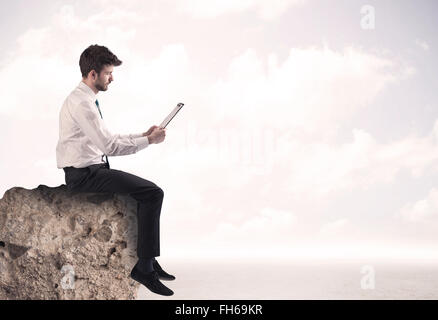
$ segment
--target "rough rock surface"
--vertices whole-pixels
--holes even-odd
[[[75,193],[68,190],[64,184],[54,189],[40,184],[36,189],[30,190],[18,187],[8,190],[0,201],[0,299],[136,299],[139,284],[128,276],[137,259],[136,250],[137,233],[136,201],[128,195],[93,193]]]

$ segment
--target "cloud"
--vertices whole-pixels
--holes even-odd
[[[280,65],[274,53],[267,60],[261,59],[253,49],[248,49],[231,61],[225,78],[211,83],[198,83],[195,74],[184,83],[188,91],[195,89],[196,93],[174,124],[183,130],[176,136],[169,136],[173,144],[160,147],[160,153],[154,154],[148,150],[151,171],[174,167],[176,160],[184,170],[172,169],[171,177],[180,181],[190,179],[194,188],[203,194],[203,201],[226,211],[240,202],[232,196],[244,189],[243,198],[262,179],[276,182],[276,186],[266,184],[258,191],[260,196],[269,197],[278,188],[287,195],[294,194],[310,198],[345,189],[370,187],[374,184],[391,182],[407,160],[406,154],[422,145],[418,140],[397,142],[390,145],[380,145],[366,130],[354,129],[352,133],[353,141],[340,145],[330,137],[330,131],[336,132],[338,125],[360,109],[366,108],[383,89],[390,84],[399,81],[405,76],[406,69],[394,62],[351,48],[339,52],[324,48],[291,49],[288,57]],[[166,75],[171,74],[174,68],[167,65],[175,65],[174,79],[184,74],[192,74],[192,64],[182,45],[172,45],[163,50],[159,58],[152,60],[149,64],[139,63],[136,70],[143,74],[157,74],[159,69]],[[146,79],[149,99],[155,99],[157,105],[166,95],[166,76]],[[230,200],[225,203],[217,197],[216,189],[223,190],[222,196],[229,193]],[[140,84],[132,73],[132,79],[123,79],[123,83]],[[178,91],[177,82],[172,79],[171,92]],[[432,160],[430,152],[423,160],[428,164]],[[126,98],[128,91],[117,96]],[[142,89],[134,86],[133,93]],[[394,160],[401,162],[393,167]],[[140,102],[131,103],[135,108]],[[249,216],[250,209],[244,211]]]
[[[217,120],[240,118],[239,125],[258,127],[265,125],[266,127],[287,128],[311,134],[318,132],[323,133],[336,122],[348,119],[357,111],[369,105],[382,90],[390,84],[399,81],[412,71],[401,63],[367,53],[353,47],[349,47],[340,52],[326,48],[309,47],[305,48],[291,48],[286,59],[280,64],[277,54],[271,53],[267,59],[260,58],[254,49],[248,49],[232,60],[225,79],[220,79],[204,93],[204,100],[213,103],[212,107],[217,114]],[[224,109],[224,105],[233,107]]]
[[[277,139],[273,161],[271,178],[277,182],[277,188],[282,191],[283,198],[293,194],[300,199],[329,196],[334,192],[341,192],[357,190],[365,190],[383,184],[390,184],[396,181],[398,174],[405,170],[410,173],[412,178],[417,179],[423,178],[428,169],[437,173],[438,147],[438,118],[431,131],[425,136],[410,135],[388,143],[380,143],[370,133],[360,129],[353,129],[352,133],[353,141],[340,144],[333,142],[326,142],[317,140],[311,141],[295,138],[292,133],[281,136]]]
[[[182,0],[177,2],[178,4],[178,9],[182,12],[192,15],[193,17],[206,19],[228,14],[237,13],[251,10],[255,10],[260,18],[267,20],[270,20],[278,17],[288,9],[294,6],[301,5],[307,1],[301,0],[274,0],[269,2],[261,0],[245,0],[241,1],[225,0],[214,0],[210,1],[194,0]]]
[[[425,41],[418,39],[416,39],[415,42],[416,45],[420,47],[425,51],[429,51],[429,44]]]
[[[397,215],[399,217],[406,221],[411,222],[424,222],[437,221],[438,215],[438,188],[432,188],[424,199],[419,200],[413,203],[410,203],[404,206]]]
[[[94,41],[90,33],[101,34],[103,40],[111,39],[117,53],[125,63],[117,71],[110,91],[99,97],[107,124],[115,132],[127,133],[139,131],[155,122],[160,122],[179,99],[185,96],[186,107],[172,126],[179,131],[173,136],[169,131],[169,145],[151,148],[130,162],[139,174],[143,174],[146,160],[148,171],[157,173],[161,180],[191,181],[193,188],[201,195],[188,204],[187,212],[197,216],[195,205],[208,204],[221,208],[219,213],[241,205],[235,195],[241,190],[245,190],[241,196],[247,199],[260,179],[275,181],[277,186],[268,183],[254,192],[262,198],[273,196],[277,187],[289,195],[293,193],[311,197],[329,192],[391,180],[399,167],[391,169],[390,164],[379,167],[367,156],[382,149],[370,134],[360,129],[353,130],[353,143],[339,145],[330,141],[331,133],[335,134],[338,125],[362,108],[366,108],[385,87],[402,79],[407,73],[405,66],[396,60],[380,57],[352,47],[337,51],[324,47],[291,48],[287,57],[281,62],[274,51],[265,58],[249,47],[230,62],[224,77],[211,82],[201,82],[200,67],[192,60],[183,44],[176,43],[163,46],[157,56],[145,61],[141,54],[129,50],[130,41],[138,38],[140,32],[124,20],[128,13],[115,13],[111,10],[84,18],[77,17],[73,8],[66,6],[54,17],[49,26],[36,30],[32,29],[21,37],[19,49],[14,59],[3,69],[0,80],[10,102],[3,105],[2,112],[15,117],[33,119],[43,118],[50,122],[45,127],[57,128],[57,115],[62,101],[77,82],[70,80],[79,77],[78,67],[72,64],[85,46]],[[31,72],[33,86],[17,86],[13,78],[35,68],[45,72]],[[56,135],[40,138],[47,144],[37,150],[46,158],[56,143]],[[112,38],[102,22],[120,17],[122,22],[113,25],[118,31]],[[219,188],[230,199],[225,203],[216,196]],[[247,208],[241,211],[251,219],[251,209]],[[176,196],[175,202],[185,203],[183,197]],[[46,76],[62,74],[61,79]],[[82,38],[73,45],[70,39]],[[43,45],[33,44],[34,37]],[[252,205],[256,207],[261,205],[256,200]],[[174,167],[177,160],[180,166]]]
[[[225,246],[231,243],[240,248],[250,247],[257,245],[270,246],[290,241],[294,232],[294,228],[296,218],[292,213],[288,211],[265,207],[260,210],[249,218],[246,217],[239,222],[232,223],[228,222],[221,222],[217,224],[214,231],[205,237],[204,241],[218,242]]]
[[[336,235],[341,232],[347,228],[349,223],[348,219],[343,218],[326,224],[321,227],[320,232],[322,235],[326,235],[328,236],[332,235]]]
[[[146,59],[144,53],[149,50],[141,15],[132,10],[135,6],[119,11],[116,0],[112,5],[86,17],[78,15],[73,6],[65,6],[42,28],[31,28],[18,39],[18,50],[10,55],[0,71],[0,88],[3,102],[0,108],[3,120],[2,139],[13,138],[8,157],[1,164],[3,189],[16,185],[36,187],[40,183],[56,185],[63,182],[63,172],[56,169],[55,158],[59,109],[66,96],[79,81],[78,57],[81,51],[91,43],[105,44],[125,62],[114,74],[115,80],[109,91],[99,97],[106,122],[113,132],[128,133],[147,129],[151,124],[160,122],[181,98],[187,105],[172,123],[164,144],[148,148],[134,157],[110,160],[113,167],[123,169],[155,182],[165,190],[163,213],[167,234],[176,241],[181,240],[181,224],[187,228],[187,237],[196,240],[205,239],[225,250],[234,243],[243,248],[255,250],[266,245],[266,251],[280,243],[285,246],[304,238],[303,234],[332,234],[352,227],[349,216],[324,226],[326,220],[312,214],[322,198],[330,197],[331,193],[367,188],[384,183],[393,183],[401,169],[409,169],[415,178],[421,178],[427,168],[435,166],[437,155],[438,122],[429,135],[423,137],[409,136],[384,145],[370,133],[359,127],[352,130],[349,142],[336,140],[338,129],[360,110],[372,107],[376,98],[392,85],[409,78],[414,69],[396,57],[371,52],[355,47],[346,47],[338,50],[317,46],[291,47],[283,59],[275,50],[266,56],[252,47],[237,52],[218,78],[206,65],[194,58],[186,43],[172,39]],[[255,10],[264,19],[275,18],[296,2],[218,2],[209,9],[201,1],[182,4],[186,12],[204,17]]]
[[[17,39],[18,48],[16,52],[10,53],[2,65],[0,80],[0,94],[6,98],[0,107],[0,114],[12,115],[34,120],[50,117],[57,117],[57,111],[68,93],[67,89],[80,81],[80,74],[78,64],[80,54],[88,45],[98,42],[116,48],[116,52],[124,52],[127,42],[133,39],[136,30],[119,21],[126,21],[127,16],[132,21],[132,14],[111,10],[92,15],[86,19],[79,18],[75,13],[73,6],[63,6],[52,18],[48,25],[39,29],[31,28]],[[117,22],[116,26],[108,26],[108,21]]]
[[[269,21],[279,17],[290,8],[302,5],[308,2],[308,0],[273,0],[268,2],[263,0],[243,0],[239,1],[225,0],[210,0],[206,1],[196,0],[165,0],[155,3],[146,2],[137,0],[132,0],[128,1],[122,0],[93,0],[92,3],[100,7],[118,8],[126,10],[141,12],[145,15],[145,19],[152,17],[159,17],[167,13],[176,13],[184,15],[190,18],[203,19],[210,19],[222,16],[228,16],[234,14],[240,14],[248,12],[255,12],[258,18]]]

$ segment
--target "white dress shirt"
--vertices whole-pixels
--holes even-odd
[[[117,156],[133,154],[147,147],[149,144],[148,138],[141,133],[124,135],[116,134],[112,134],[105,125],[103,120],[100,115],[95,102],[97,98],[96,95],[88,85],[81,81],[66,99],[60,111],[59,118],[59,140],[56,148],[57,166],[59,169],[71,166],[78,168],[82,168],[94,164],[104,163],[103,159],[103,155],[112,156]]]

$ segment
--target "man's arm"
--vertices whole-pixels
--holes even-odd
[[[105,154],[109,156],[116,156],[132,154],[137,152],[147,147],[150,142],[147,136],[143,136],[143,132],[139,137],[139,134],[131,135],[124,135],[112,134],[107,128],[104,122],[97,114],[93,108],[96,107],[88,101],[84,101],[73,108],[72,115],[78,125],[83,131],[86,136]]]
[[[125,134],[121,135],[119,134],[118,136],[123,138],[124,137],[136,138],[143,137],[148,137],[149,143],[150,144],[155,143],[156,138],[154,134],[153,136],[152,134],[154,130],[159,128],[158,126],[154,125],[147,131],[142,133],[130,134]]]

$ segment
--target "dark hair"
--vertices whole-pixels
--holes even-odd
[[[106,46],[101,46],[97,45],[91,45],[86,49],[82,53],[80,57],[79,64],[81,72],[83,77],[87,77],[89,72],[94,69],[99,75],[105,64],[106,65],[111,65],[118,66],[122,64],[122,61],[117,58]]]

